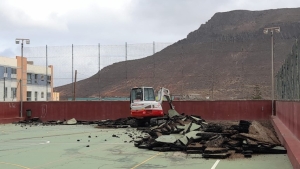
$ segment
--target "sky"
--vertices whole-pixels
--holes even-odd
[[[203,0],[50,0],[0,0],[0,56],[9,57],[14,57],[20,54],[20,45],[15,44],[15,38],[29,38],[30,40],[28,47],[50,46],[83,45],[97,45],[99,42],[102,45],[122,45],[126,42],[132,44],[159,42],[173,43],[185,38],[191,32],[197,29],[211,18],[215,13],[236,10],[262,10],[282,8],[295,8],[300,7],[300,0]]]
[[[29,38],[31,42],[30,46],[39,46],[52,45],[57,46],[75,44],[85,45],[98,44],[98,43],[110,45],[124,44],[126,42],[133,43],[170,42],[175,42],[186,37],[187,34],[199,28],[199,26],[207,21],[217,12],[222,12],[241,9],[250,10],[261,10],[281,8],[291,8],[300,7],[300,0],[250,0],[151,0],[50,0],[0,0],[0,56],[15,56],[18,48],[15,43],[15,38]]]

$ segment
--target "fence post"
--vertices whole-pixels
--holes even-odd
[[[98,43],[98,58],[99,56],[98,60],[99,58],[98,65],[98,69],[100,72],[100,61],[101,63],[100,56],[100,43]]]
[[[101,65],[100,67],[101,63],[101,60],[100,53],[101,55],[100,50],[100,43],[98,43],[98,51],[99,61],[99,65],[98,70],[99,68],[98,75],[98,80],[99,88],[98,86],[99,92],[98,90],[99,94],[99,100],[101,100],[100,87],[100,73]]]
[[[155,54],[155,42],[153,40],[153,54]]]
[[[127,80],[127,42],[125,42],[125,67],[126,71],[125,69],[126,75],[125,74],[126,78]]]
[[[47,49],[47,44],[46,46],[46,77],[45,75],[46,81],[45,79],[46,83],[46,94],[45,92],[46,97],[46,101],[48,101],[48,56],[47,52],[48,54]]]
[[[154,55],[155,53],[155,43],[153,40],[153,57],[152,55],[153,61],[153,82],[155,78],[155,68],[156,68]]]
[[[74,84],[73,77],[74,77],[73,72],[73,60],[74,62],[73,57],[73,43],[72,46],[72,85],[73,83],[72,89],[74,88]],[[72,91],[72,97],[74,95],[73,90]]]
[[[296,85],[295,85],[297,89],[296,90],[296,98],[297,100],[300,99],[300,95],[299,91],[300,93],[299,84],[299,60],[298,45],[298,40],[296,37],[296,52],[295,50],[296,58],[296,66],[297,64],[296,71],[296,76],[295,74],[296,78]]]

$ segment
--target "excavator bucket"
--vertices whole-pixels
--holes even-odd
[[[168,113],[169,118],[173,118],[175,116],[182,116],[174,109],[170,109],[169,108]]]

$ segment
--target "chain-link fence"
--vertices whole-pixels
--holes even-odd
[[[300,69],[299,48],[299,44],[297,39],[296,42],[293,46],[291,53],[288,56],[284,62],[284,63],[278,72],[276,76],[276,89],[277,99],[282,100],[299,100],[300,98],[300,85],[299,81],[300,75]]]
[[[59,46],[29,47],[24,48],[24,56],[38,65],[54,65],[54,87],[60,86],[74,82],[74,73],[77,69],[76,97],[87,98],[101,98],[105,96],[124,96],[128,97],[128,90],[135,86],[151,86],[156,89],[159,87],[165,87],[171,90],[173,96],[183,100],[204,100],[208,99],[212,100],[251,99],[271,99],[271,51],[269,38],[264,38],[257,41],[223,39],[210,42],[204,42],[188,43],[184,41],[180,41],[172,45],[168,43],[125,44],[123,45],[81,45]],[[288,43],[282,40],[276,42],[274,63],[278,70],[284,59],[282,56],[287,53],[287,49]],[[72,98],[73,94],[72,87],[64,88],[64,99]],[[108,68],[97,74],[96,73],[104,67]],[[81,82],[79,81],[87,78],[89,82]]]
[[[133,60],[143,58],[154,54],[155,53],[160,51],[172,43],[154,43],[135,44],[113,45],[103,45],[99,44],[95,45],[81,45],[59,46],[54,46],[32,47],[24,47],[24,56],[28,58],[28,60],[33,61],[35,65],[39,65],[43,66],[52,65],[54,66],[54,87],[63,85],[68,84],[74,82],[74,73],[77,69],[77,81],[85,79],[95,74],[100,70],[105,67],[114,63],[123,61],[128,60]]]

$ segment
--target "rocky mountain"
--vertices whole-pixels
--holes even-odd
[[[210,98],[215,100],[224,99],[248,99],[257,98],[255,95],[259,93],[263,99],[269,99],[271,95],[271,34],[264,34],[263,29],[269,27],[280,27],[280,33],[274,33],[274,76],[291,50],[292,46],[297,38],[300,34],[300,8],[294,8],[292,9],[276,9],[260,11],[253,11],[239,10],[227,12],[217,13],[208,21],[196,30],[188,34],[186,38],[179,41],[171,45],[160,52],[142,59],[116,63],[106,67],[96,74],[91,77],[76,83],[76,97],[85,97],[128,96],[130,89],[135,86],[152,86],[157,89],[161,87],[169,88],[172,94],[193,98],[204,99]],[[55,92],[60,92],[61,100],[65,99],[72,96],[72,84],[54,88]]]

